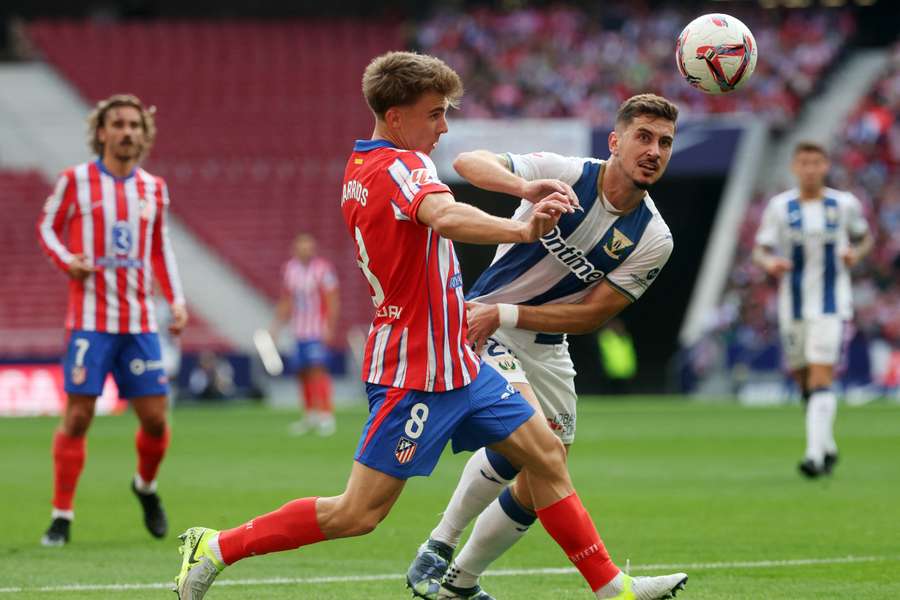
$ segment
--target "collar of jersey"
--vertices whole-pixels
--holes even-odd
[[[113,174],[107,169],[102,160],[98,158],[95,163],[98,169],[103,173],[111,177],[117,181],[125,181],[129,179],[135,175],[136,168],[131,171],[128,175],[124,177],[120,177]]]
[[[381,139],[375,139],[371,140],[356,140],[354,147],[354,151],[365,152],[381,148],[397,148],[394,144],[387,140]]]

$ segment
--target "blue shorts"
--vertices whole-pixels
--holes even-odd
[[[161,358],[160,342],[156,333],[118,334],[72,330],[63,364],[65,392],[89,396],[100,396],[107,376],[111,371],[117,385],[120,397],[131,398],[146,396],[166,395],[168,391],[167,378]]]
[[[319,340],[307,339],[305,340],[298,340],[296,346],[296,352],[294,360],[294,367],[296,371],[300,371],[314,367],[325,367],[327,360],[327,347]]]
[[[362,434],[355,458],[359,463],[402,480],[414,476],[427,476],[433,471],[447,442],[452,439],[453,452],[472,451],[505,439],[533,415],[534,409],[506,380],[487,364],[483,364],[476,380],[466,387],[446,392],[427,392],[367,384],[370,412],[370,416]]]

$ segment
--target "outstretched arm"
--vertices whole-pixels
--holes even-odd
[[[477,187],[490,191],[508,194],[535,203],[553,193],[562,194],[567,202],[574,207],[579,208],[578,198],[570,185],[557,179],[535,179],[530,181],[513,172],[512,166],[507,155],[498,155],[486,150],[477,150],[459,154],[453,164],[454,169],[464,178]]]
[[[469,341],[475,344],[478,352],[487,339],[491,335],[501,326],[510,327],[540,332],[581,334],[595,331],[629,305],[632,300],[607,281],[602,281],[580,303],[564,304],[549,304],[537,306],[517,305],[492,305],[475,302],[467,302],[467,313],[469,329]]]
[[[493,216],[469,204],[455,202],[452,195],[446,192],[427,194],[422,201],[416,214],[416,221],[433,229],[443,237],[456,241],[477,244],[486,244],[530,242],[535,241],[555,227],[561,214],[574,210],[566,203],[564,196],[558,193],[552,194],[537,204],[529,220],[522,222]]]

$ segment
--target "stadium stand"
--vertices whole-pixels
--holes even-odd
[[[172,211],[254,285],[274,299],[280,291],[280,268],[290,251],[290,242],[301,229],[319,237],[322,251],[338,265],[354,265],[355,249],[347,237],[337,206],[345,159],[354,139],[370,136],[372,119],[361,99],[359,77],[370,57],[404,45],[399,25],[380,22],[304,20],[278,23],[190,22],[97,23],[82,21],[37,21],[29,26],[30,37],[46,58],[91,102],[114,92],[130,91],[158,108],[159,139],[146,168],[167,178],[173,197]],[[347,323],[367,323],[371,317],[369,293],[355,269],[339,269]]]
[[[64,338],[63,326],[67,303],[66,279],[45,256],[39,247],[35,226],[44,199],[52,189],[52,184],[35,171],[0,171],[0,210],[4,216],[0,223],[0,239],[4,240],[6,255],[5,277],[0,278],[0,357],[49,357],[61,355]],[[226,349],[230,345],[193,311],[191,327],[186,330],[182,343],[183,349],[188,352],[201,349]]]
[[[522,10],[511,13],[484,8],[464,14],[444,11],[429,19],[418,30],[414,45],[447,60],[462,76],[468,87],[461,114],[473,117],[582,117],[597,125],[610,125],[620,102],[633,94],[652,89],[677,102],[687,116],[743,111],[765,116],[774,128],[784,127],[816,86],[823,72],[834,62],[856,27],[851,14],[835,11],[777,13],[747,6],[743,11],[728,10],[750,26],[761,49],[752,87],[727,97],[698,94],[685,85],[674,65],[672,47],[679,32],[697,14],[686,8],[649,9],[641,3],[601,3],[590,9],[562,6]]]

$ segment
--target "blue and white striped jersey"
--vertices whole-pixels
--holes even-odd
[[[555,229],[536,242],[499,245],[491,266],[477,279],[466,298],[483,302],[534,305],[577,302],[604,279],[633,301],[641,296],[654,280],[667,261],[673,249],[672,235],[650,197],[646,195],[638,207],[627,214],[620,214],[599,192],[605,162],[591,158],[567,157],[551,153],[534,153],[525,155],[506,154],[515,173],[527,180],[554,178],[572,185],[584,211],[563,215]],[[523,221],[530,219],[534,204],[523,200],[512,218]]]
[[[869,230],[859,202],[851,193],[826,187],[820,200],[800,201],[798,189],[791,189],[775,196],[769,201],[756,236],[756,244],[772,248],[776,253],[792,261],[794,267],[781,278],[779,290],[779,318],[783,324],[793,320],[807,319],[830,314],[848,320],[852,315],[851,278],[842,258],[851,238],[862,237]]]

